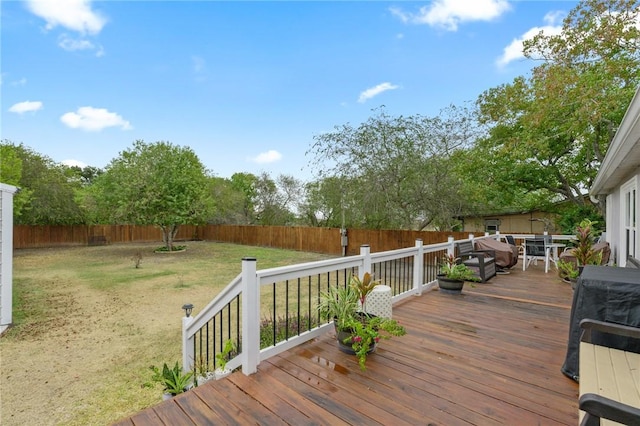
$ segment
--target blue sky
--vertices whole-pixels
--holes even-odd
[[[389,115],[435,115],[450,104],[461,105],[475,101],[482,92],[528,73],[534,62],[522,59],[520,42],[543,29],[548,33],[558,32],[563,18],[578,2],[568,1],[445,0],[417,2],[353,1],[106,1],[66,0],[10,1],[1,1],[1,138],[26,145],[58,162],[103,167],[140,138],[147,142],[164,141],[191,147],[214,176],[228,177],[237,172],[288,174],[307,181],[313,176],[306,153],[316,135],[347,123],[356,126],[374,114],[373,110],[383,105]]]

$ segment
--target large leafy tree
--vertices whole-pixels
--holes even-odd
[[[124,151],[106,167],[105,173],[96,178],[93,185],[93,192],[95,199],[95,208],[108,214],[105,219],[113,223],[151,224],[157,226],[162,230],[164,242],[168,250],[173,250],[173,240],[181,224],[201,224],[212,215],[212,200],[207,171],[194,152],[188,147],[177,146],[163,141],[150,144],[138,139],[130,149]]]
[[[210,188],[210,192],[214,201],[214,208],[211,215],[206,221],[214,224],[247,224],[245,207],[246,205],[245,194],[241,191],[235,188],[231,180],[219,177],[213,177],[209,179]]]
[[[478,130],[470,112],[465,109],[452,106],[444,110],[436,117],[427,117],[419,115],[392,117],[382,107],[365,122],[356,127],[346,124],[335,127],[334,131],[317,135],[308,153],[312,155],[311,164],[322,184],[312,188],[315,192],[310,200],[318,212],[326,212],[336,221],[335,212],[345,210],[349,226],[378,229],[385,228],[412,228],[423,229],[429,226],[441,229],[451,229],[456,223],[455,218],[466,210],[465,198],[461,196],[459,178],[451,172],[452,154],[470,145],[477,135]],[[321,201],[332,202],[333,206],[320,206]],[[313,217],[317,212],[307,211],[305,216]],[[327,189],[327,193],[321,196],[319,192]]]
[[[0,144],[0,182],[18,187],[21,185],[22,171],[22,161],[18,156],[15,147],[7,140],[3,140]],[[19,218],[21,214],[22,208],[29,200],[31,191],[25,188],[20,190],[14,197],[13,202],[13,210],[15,219]]]
[[[584,195],[594,179],[600,164],[640,80],[639,32],[637,27],[640,14],[637,1],[623,0],[588,0],[579,3],[564,20],[562,34],[548,35],[542,32],[526,43],[524,53],[528,58],[540,61],[529,77],[518,77],[511,83],[487,90],[478,99],[481,123],[491,125],[490,136],[481,140],[472,155],[477,159],[475,168],[484,172],[488,179],[501,183],[503,195],[509,193],[508,198],[515,199],[517,195],[526,194],[525,200],[569,201],[579,206],[584,204]]]
[[[287,175],[279,175],[274,181],[266,172],[262,172],[257,178],[254,185],[255,195],[254,202],[256,223],[263,225],[277,225],[281,226],[293,224],[296,219],[295,215],[302,192],[302,185],[298,180],[291,176]]]
[[[258,177],[249,173],[234,173],[231,177],[231,184],[232,188],[242,194],[243,194],[242,211],[242,217],[240,223],[250,224],[254,223],[255,217],[255,206],[257,194],[256,188]]]
[[[342,189],[348,187],[348,183],[337,177],[328,177],[321,179],[306,183],[304,188],[305,194],[305,200],[300,206],[300,220],[305,224],[309,226],[324,227],[353,227],[353,222],[349,214],[351,211],[344,208],[343,203],[344,199]]]
[[[65,225],[85,223],[86,218],[84,212],[75,199],[74,187],[66,177],[63,166],[21,144],[17,145],[5,140],[0,145],[2,181],[18,186],[20,191],[15,198],[15,223],[33,225]]]

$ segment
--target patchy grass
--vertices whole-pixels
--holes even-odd
[[[161,389],[149,386],[152,365],[172,364],[181,359],[181,305],[193,302],[195,314],[202,308],[241,271],[241,258],[256,257],[260,269],[325,259],[323,255],[265,248],[205,242],[187,242],[187,251],[174,253],[154,253],[158,243],[48,249],[16,250],[14,254],[14,325],[1,339],[1,425],[102,425],[111,423],[161,401]],[[142,257],[137,268],[134,260],[138,252]]]

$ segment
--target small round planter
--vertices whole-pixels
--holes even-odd
[[[217,368],[215,371],[215,378],[216,380],[220,380],[228,376],[232,373],[232,370],[228,369]]]
[[[444,276],[438,276],[437,279],[440,291],[447,294],[461,294],[464,284],[464,280],[456,280],[447,278]]]
[[[197,377],[197,382],[198,386],[202,385],[207,382],[216,378],[215,372],[208,372],[204,375],[200,376]]]

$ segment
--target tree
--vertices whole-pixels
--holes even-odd
[[[258,179],[255,175],[248,173],[234,173],[231,178],[231,182],[232,188],[242,194],[243,194],[243,205],[242,209],[244,218],[241,223],[249,224],[254,223],[255,215],[256,184]]]
[[[3,181],[6,172],[6,177],[14,182],[9,182],[19,187],[20,191],[14,199],[16,203],[15,224],[44,225],[65,225],[85,223],[86,219],[84,212],[76,201],[73,187],[68,181],[64,173],[64,167],[54,162],[49,158],[35,152],[22,144],[17,145],[5,140],[1,143],[2,169]]]
[[[22,176],[22,161],[17,155],[15,147],[7,140],[3,140],[0,146],[0,182],[18,187],[20,187],[20,183]],[[22,188],[18,193],[14,195],[13,206],[14,217],[17,223],[23,207],[29,201],[31,191]]]
[[[212,214],[207,220],[209,223],[218,224],[247,224],[245,193],[235,188],[231,179],[212,177],[209,181],[209,190],[213,199],[214,207]]]
[[[492,127],[489,137],[482,140],[476,152],[478,158],[505,159],[503,167],[491,167],[495,182],[503,182],[507,190],[517,192],[522,190],[551,201],[567,200],[579,206],[584,204],[584,196],[594,179],[608,147],[640,80],[639,32],[637,26],[640,15],[637,1],[621,0],[588,0],[579,3],[564,20],[562,33],[558,35],[547,35],[542,32],[525,44],[524,54],[529,58],[541,61],[540,65],[534,67],[530,77],[518,77],[511,83],[487,90],[478,99],[481,122]]]
[[[311,182],[306,183],[304,188],[305,194],[305,200],[300,207],[300,217],[302,222],[309,226],[320,227],[349,227],[353,226],[347,210],[343,207],[344,195],[341,189],[348,187],[348,183],[337,177],[328,177]]]
[[[453,154],[470,146],[480,130],[475,124],[471,112],[465,108],[450,107],[443,110],[438,117],[410,116],[391,117],[381,108],[365,122],[356,127],[347,124],[335,127],[334,131],[314,136],[314,143],[307,153],[313,155],[311,164],[323,184],[315,188],[314,209],[335,212],[338,207],[345,210],[351,226],[377,229],[386,228],[423,229],[430,226],[440,229],[450,229],[456,225],[455,217],[466,211],[466,203],[459,191],[460,186],[459,177],[452,173],[450,161]],[[324,208],[318,204],[323,200],[335,204]],[[331,178],[343,187],[335,188],[327,178]],[[331,192],[322,197],[317,193],[325,188]],[[336,193],[341,194],[340,204],[336,203]],[[315,213],[307,211],[307,217]]]
[[[278,225],[282,226],[294,224],[295,220],[295,212],[300,198],[301,190],[301,183],[291,176],[283,175],[279,175],[275,182],[266,172],[262,172],[257,178],[254,185],[255,195],[254,201],[256,222],[262,225]]]
[[[181,224],[202,224],[212,213],[212,201],[207,172],[195,153],[189,147],[179,147],[163,141],[150,144],[138,139],[130,149],[124,151],[106,167],[106,172],[94,180],[95,208],[108,213],[108,219],[113,223],[151,224],[160,227],[167,250],[173,250],[173,240]]]

